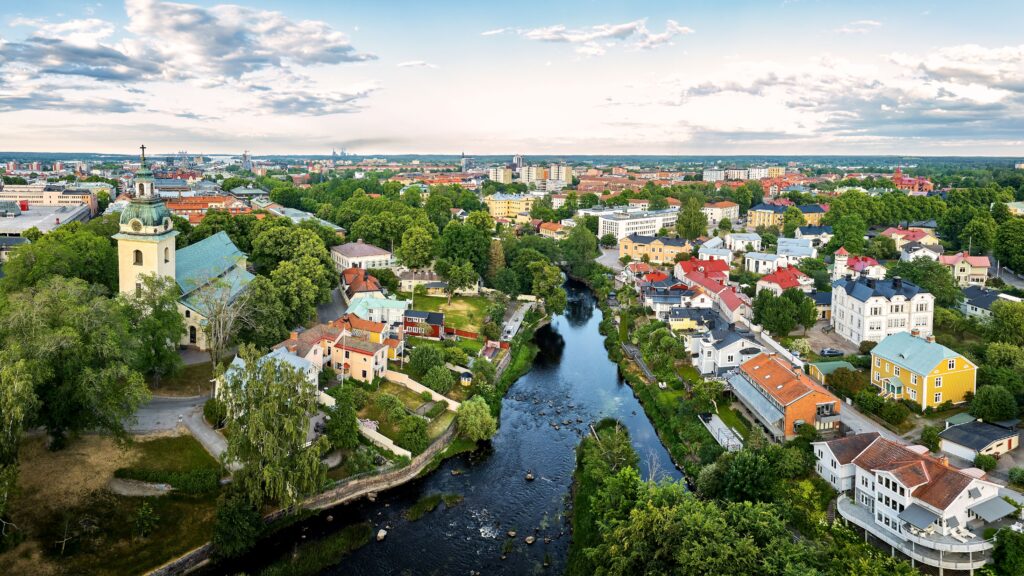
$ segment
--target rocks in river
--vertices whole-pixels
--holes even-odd
[[[326,518],[327,522],[333,522],[333,515],[328,515]]]
[[[534,475],[532,471],[528,471],[525,476],[525,480],[528,481],[532,481],[535,479]]]
[[[376,540],[379,542],[384,540],[385,539],[387,535],[387,531],[383,529],[381,529],[377,532],[376,536]]]
[[[551,538],[547,537],[544,538],[544,543],[547,544],[549,544],[551,542]]]
[[[536,541],[535,537],[531,535],[532,536],[526,536],[524,540],[526,544],[531,545]]]
[[[540,411],[539,414],[539,416],[544,416],[547,414],[543,411]]]
[[[515,538],[517,534],[517,532],[513,530],[509,530],[506,535],[510,538]]]
[[[458,469],[452,469],[451,471],[451,475],[454,476],[458,476],[462,474],[462,471]]]
[[[560,426],[558,424],[554,424],[553,427],[556,430],[560,430]]]

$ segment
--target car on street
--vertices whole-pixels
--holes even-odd
[[[824,357],[840,357],[845,355],[841,350],[833,348],[828,347],[820,349],[820,355]]]

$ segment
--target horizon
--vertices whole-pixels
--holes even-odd
[[[239,4],[132,0],[110,4],[41,0],[0,18],[0,148],[56,153],[58,148],[122,154],[143,141],[165,150],[249,150],[257,156],[318,154],[336,147],[367,155],[495,154],[507,150],[533,156],[586,155],[701,155],[844,156],[1016,157],[1024,154],[1024,47],[1018,35],[1024,4],[1000,0],[979,6],[954,2],[764,3],[736,0],[727,4],[630,3],[574,0],[553,6],[526,0],[503,12],[489,6],[407,2],[338,7],[326,1],[242,0]]]

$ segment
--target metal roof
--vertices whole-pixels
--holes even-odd
[[[898,514],[899,518],[920,529],[924,529],[938,520],[938,516],[932,512],[915,503],[913,503]]]
[[[1011,514],[1017,513],[1016,507],[1007,502],[1001,497],[997,496],[973,506],[968,509],[989,523],[994,522]]]

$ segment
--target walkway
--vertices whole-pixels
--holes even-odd
[[[504,322],[504,326],[502,334],[502,339],[507,341],[512,339],[519,331],[526,315],[529,310],[533,307],[534,303],[530,302],[519,302],[519,305],[511,315],[509,319]]]
[[[606,248],[601,249],[601,255],[595,259],[600,264],[610,268],[616,275],[625,268],[624,267],[618,258],[620,258],[618,248]]]
[[[317,305],[316,308],[318,321],[321,323],[326,323],[340,318],[347,310],[347,306],[342,297],[340,288],[335,288],[331,293],[331,299],[327,302]]]
[[[649,382],[654,383],[657,381],[655,376],[648,367],[643,359],[641,352],[634,346],[630,344],[620,343],[623,350],[640,368]]]
[[[729,451],[739,451],[744,446],[741,437],[731,428],[716,414],[712,413],[706,421],[703,417],[698,418],[722,447]]]
[[[173,397],[155,396],[135,413],[136,421],[128,426],[129,432],[141,434],[176,430],[182,418],[194,411],[198,411],[201,415],[202,407],[208,397],[207,395],[188,397]]]
[[[202,444],[205,450],[212,456],[219,461],[227,448],[227,442],[224,436],[214,430],[206,421],[201,410],[196,410],[185,416],[184,423],[187,428],[194,438]],[[229,469],[234,470],[238,469],[237,464],[227,466]]]

